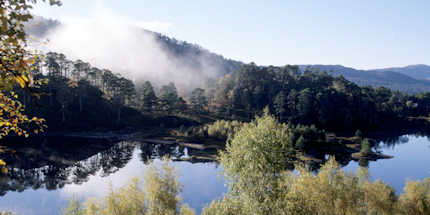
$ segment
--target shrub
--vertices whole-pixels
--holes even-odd
[[[162,166],[161,170],[156,169],[152,164],[145,176],[145,186],[141,190],[139,179],[133,178],[129,184],[116,190],[110,187],[109,193],[106,197],[99,199],[88,199],[84,202],[83,206],[73,198],[70,202],[68,208],[64,209],[64,214],[67,215],[138,215],[193,215],[194,213],[188,206],[181,203],[179,194],[183,187],[176,181],[177,175],[175,169],[168,165],[167,159]]]
[[[212,137],[220,139],[226,139],[230,136],[233,136],[237,130],[244,124],[240,122],[235,120],[231,121],[221,120],[219,120],[211,124],[205,125],[204,129],[209,137]]]
[[[404,188],[404,193],[399,199],[398,209],[404,214],[413,215],[426,214],[430,214],[430,178],[426,178],[423,182],[417,181],[408,181]]]
[[[355,138],[356,137],[362,138],[362,134],[363,135],[361,131],[362,130],[357,129],[359,130],[356,130],[355,134]]]
[[[275,189],[266,190],[267,193],[263,195],[248,195],[249,190],[253,188],[243,186],[236,192],[231,192],[222,199],[217,201],[213,201],[203,212],[204,215],[241,214],[307,214],[315,214],[319,215],[328,214],[334,215],[355,214],[399,214],[396,210],[397,197],[393,188],[380,181],[370,182],[366,174],[366,170],[362,169],[356,174],[345,173],[338,165],[334,159],[330,159],[321,169],[316,175],[306,169],[299,167],[299,174],[283,173],[272,183],[277,185]]]
[[[371,145],[369,141],[369,139],[365,138],[361,143],[361,148],[360,152],[361,156],[366,156],[370,154],[371,152]]]

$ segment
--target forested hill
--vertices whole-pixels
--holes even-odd
[[[339,65],[301,65],[300,68],[303,72],[306,68],[321,71],[329,71],[332,76],[342,76],[348,80],[353,82],[361,86],[383,86],[394,90],[398,90],[409,93],[413,93],[426,92],[430,91],[430,67],[425,65],[410,66],[399,68],[393,68],[369,70],[359,70]]]
[[[161,84],[166,84],[169,82],[174,82],[182,92],[185,89],[199,87],[212,78],[216,79],[232,72],[239,70],[244,63],[239,61],[228,59],[218,54],[213,53],[205,49],[198,45],[166,36],[162,34],[142,29],[135,32],[142,32],[142,35],[152,35],[167,56],[175,59],[174,63],[169,65],[174,68],[168,69],[168,73],[162,73],[166,68],[157,68],[151,73],[170,74],[168,75],[163,75],[163,81],[168,78],[177,79],[179,74],[180,79],[186,79],[183,77],[196,77],[189,80],[182,80],[183,84],[178,80],[166,80]],[[300,68],[303,72],[307,67],[313,70],[328,71],[335,76],[342,76],[360,86],[383,86],[394,90],[398,90],[409,93],[417,93],[430,91],[430,66],[422,65],[414,65],[401,68],[392,68],[368,70],[360,70],[339,65],[299,65]],[[27,30],[30,34],[40,38],[45,37],[51,31],[63,25],[59,21],[37,17],[28,24]],[[152,81],[156,84],[161,81],[146,77],[143,79]],[[106,65],[98,65],[102,67],[106,67]],[[188,83],[200,83],[198,85]],[[140,82],[138,78],[134,80]]]
[[[148,38],[148,35],[152,36],[157,44],[161,49],[160,51],[168,57],[168,61],[174,59],[173,63],[168,64],[175,68],[171,68],[177,72],[190,73],[185,75],[199,75],[192,72],[194,71],[206,74],[201,77],[208,78],[217,78],[234,71],[239,70],[244,63],[234,60],[226,58],[220,54],[216,54],[198,45],[166,36],[163,34],[136,27],[137,30],[129,31],[137,34],[142,33],[136,36],[137,38],[141,37],[142,43]],[[50,40],[52,38],[46,38],[50,33],[63,26],[63,24],[56,20],[48,19],[41,17],[35,17],[32,21],[28,23],[26,29],[29,34],[41,39],[46,39]],[[156,60],[167,60],[161,57]],[[142,50],[142,55],[145,50],[147,51],[151,49]],[[160,70],[155,70],[152,72],[160,72]],[[168,80],[168,82],[174,81],[176,80]],[[106,65],[98,65],[101,66],[106,67]],[[182,70],[179,68],[186,68]],[[87,59],[81,59],[85,61]]]
[[[239,70],[244,63],[234,60],[225,58],[221,55],[215,54],[204,48],[198,45],[189,43],[185,41],[181,41],[158,33],[145,30],[142,31],[154,34],[158,41],[160,45],[172,55],[180,59],[180,61],[184,63],[192,66],[198,69],[203,69],[208,65],[203,65],[203,63],[210,64],[219,68],[218,73],[215,77],[219,77],[232,72]]]

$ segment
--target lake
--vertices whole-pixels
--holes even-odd
[[[192,162],[179,160],[201,153],[197,150],[171,145],[158,145],[136,142],[98,143],[84,143],[80,140],[47,139],[38,144],[21,144],[15,148],[14,155],[3,159],[8,163],[8,174],[0,177],[0,194],[2,195],[0,203],[0,210],[14,211],[18,214],[60,214],[62,209],[72,197],[82,200],[89,197],[101,197],[107,194],[109,185],[116,187],[124,185],[133,177],[143,178],[148,165],[148,161],[153,160],[156,166],[161,164],[160,158],[168,154],[174,159],[170,164],[177,168],[179,175],[179,181],[183,186],[182,199],[199,213],[203,207],[214,199],[221,197],[228,189],[223,178],[220,174],[222,167],[216,163],[199,160]],[[426,137],[410,135],[405,135],[390,141],[380,143],[374,150],[378,150],[385,154],[395,156],[391,159],[384,159],[367,163],[372,180],[381,179],[394,187],[400,193],[407,179],[415,180],[430,177],[430,140]],[[355,171],[359,166],[358,162],[352,161],[343,167],[346,171]],[[83,146],[76,147],[76,140]]]

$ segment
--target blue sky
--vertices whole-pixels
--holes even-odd
[[[198,0],[169,1],[163,0],[64,0],[61,8],[49,7],[44,4],[37,6],[34,11],[36,14],[65,21],[79,18],[84,19],[93,17],[96,10],[101,7],[106,8],[134,23],[165,33],[178,39],[198,44],[225,57],[265,65],[306,64],[340,64],[362,69],[402,66],[413,64],[430,64],[430,1],[424,0],[362,0],[358,1],[336,0],[299,0],[295,1],[285,0],[246,1],[238,0],[231,1],[221,0],[206,1]]]

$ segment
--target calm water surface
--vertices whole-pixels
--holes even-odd
[[[389,184],[395,188],[398,193],[402,192],[404,185],[407,180],[421,180],[427,177],[430,177],[430,141],[428,137],[422,137],[411,135],[405,135],[407,136],[402,136],[398,142],[389,144],[380,143],[380,150],[385,154],[395,156],[391,159],[384,159],[372,162],[369,163],[369,172],[372,180],[381,180]],[[359,166],[357,162],[351,162],[343,168],[346,170],[355,172]]]
[[[156,165],[160,165],[159,157],[168,154],[174,158],[181,158],[200,152],[191,149],[181,148],[174,146],[161,146],[139,143],[122,142],[109,147],[101,147],[96,150],[75,151],[70,154],[70,150],[60,148],[54,150],[36,151],[30,147],[18,150],[17,156],[7,163],[11,165],[8,175],[0,177],[0,191],[2,195],[0,203],[0,210],[14,211],[20,214],[60,214],[62,208],[66,205],[68,200],[74,196],[80,200],[90,197],[101,197],[107,194],[109,183],[116,187],[123,186],[133,177],[143,178],[148,165],[144,163],[153,159]],[[394,156],[394,158],[369,162],[368,168],[373,180],[380,179],[394,186],[397,192],[401,192],[404,184],[407,179],[415,180],[430,177],[430,142],[428,138],[409,135],[401,137],[399,141],[385,144],[381,142],[377,149],[386,154]],[[224,180],[220,175],[221,167],[215,163],[194,163],[182,161],[174,161],[170,163],[178,169],[180,183],[184,186],[182,196],[184,202],[188,204],[199,213],[203,207],[214,199],[219,198],[227,191]],[[343,168],[348,171],[355,171],[359,166],[357,162],[352,161]]]

